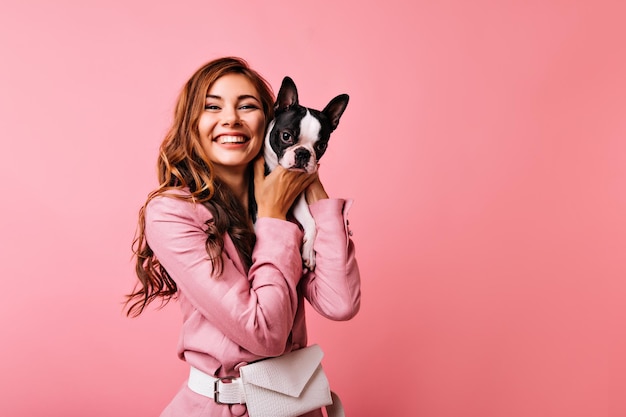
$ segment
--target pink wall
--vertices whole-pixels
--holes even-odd
[[[0,12],[0,124],[2,135],[0,243],[1,293],[0,416],[156,416],[184,379],[185,366],[174,357],[180,318],[175,304],[133,320],[123,317],[120,301],[134,283],[130,251],[138,207],[155,184],[155,152],[170,119],[174,98],[187,77],[206,60],[228,54],[244,56],[277,87],[286,73],[296,79],[303,103],[319,108],[335,95],[347,91],[352,99],[322,166],[322,177],[332,195],[356,198],[351,216],[363,277],[363,312],[350,323],[332,323],[310,316],[311,339],[326,347],[326,368],[351,417],[408,416],[441,417],[626,416],[626,256],[626,30],[623,22],[626,10],[620,1],[386,1],[375,7],[361,1],[296,2],[287,7],[280,1],[61,1],[7,1]]]

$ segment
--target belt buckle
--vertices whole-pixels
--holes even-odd
[[[222,382],[231,381],[228,383],[233,383],[231,382],[237,378],[233,376],[227,376],[225,377],[217,378],[214,383],[214,399],[215,403],[220,404],[226,404],[219,401],[219,383]]]

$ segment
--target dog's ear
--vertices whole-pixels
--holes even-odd
[[[275,106],[275,111],[286,111],[291,107],[298,104],[298,95],[295,83],[290,77],[286,76],[283,80],[278,94]]]
[[[331,123],[331,131],[334,131],[337,127],[339,123],[340,118],[347,106],[350,97],[346,94],[341,94],[331,100],[329,104],[325,107],[322,113],[327,116]]]

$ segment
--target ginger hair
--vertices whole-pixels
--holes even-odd
[[[196,71],[186,83],[180,93],[175,106],[173,122],[160,147],[157,163],[158,187],[149,194],[145,203],[140,210],[136,234],[132,247],[136,262],[135,269],[139,281],[132,292],[126,296],[127,316],[137,316],[143,312],[147,305],[159,298],[164,306],[177,293],[177,285],[161,264],[147,242],[145,232],[145,208],[152,199],[158,196],[178,198],[206,206],[213,216],[207,223],[207,239],[205,244],[208,256],[213,265],[213,276],[219,276],[223,268],[222,253],[225,233],[229,234],[244,264],[250,266],[255,237],[249,221],[249,215],[228,187],[216,177],[214,170],[201,145],[198,127],[199,120],[204,108],[207,93],[218,78],[231,73],[243,74],[252,82],[260,96],[266,123],[273,118],[274,96],[268,82],[242,59],[235,57],[225,57],[208,62]],[[168,191],[186,189],[190,193],[168,193]]]

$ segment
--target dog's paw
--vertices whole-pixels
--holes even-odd
[[[302,256],[303,262],[305,267],[310,271],[314,270],[315,266],[315,252],[313,248],[313,242],[309,240],[304,239],[302,250]]]

